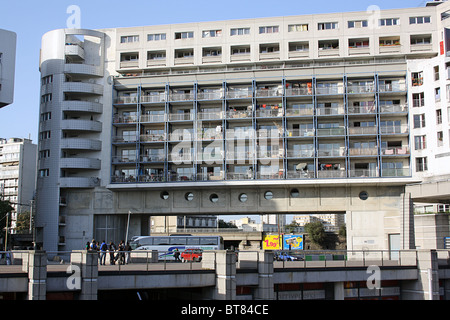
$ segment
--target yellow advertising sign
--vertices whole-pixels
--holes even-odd
[[[278,235],[267,235],[264,237],[263,244],[263,250],[279,250],[280,248],[280,236]]]

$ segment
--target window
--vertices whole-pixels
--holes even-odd
[[[413,94],[413,107],[423,107],[424,105],[424,93],[416,93],[418,94]]]
[[[290,194],[292,198],[298,198],[299,196],[299,190],[295,188],[293,189],[292,189]]]
[[[387,37],[383,38],[380,38],[379,43],[379,44],[381,47],[388,46],[399,46],[400,44],[400,38],[398,37]]]
[[[247,194],[243,193],[239,195],[239,201],[241,202],[245,202],[249,199],[248,198]]]
[[[241,35],[249,35],[250,33],[250,28],[232,28],[230,31],[230,35],[232,36]]]
[[[263,34],[268,33],[266,34],[274,33],[278,33],[279,31],[279,27],[277,26],[262,26],[264,27],[259,27],[259,33],[261,34]]]
[[[385,19],[380,19],[379,21],[379,25],[382,26],[387,26],[400,25],[400,21],[399,18],[387,18]]]
[[[420,172],[427,171],[427,157],[420,157],[416,158],[416,172]]]
[[[249,46],[247,47],[232,47],[232,51],[231,54],[233,55],[246,54],[250,54],[250,48]]]
[[[192,32],[178,32],[176,34],[175,32],[175,37],[176,41],[178,39],[189,39],[194,37],[194,33]]]
[[[419,86],[423,85],[423,72],[413,72],[411,75],[412,82],[412,86]]]
[[[367,192],[365,191],[363,191],[359,193],[359,198],[362,200],[367,200],[369,196]]]
[[[339,47],[339,40],[322,40],[324,41],[319,41],[319,50],[323,50],[338,49]]]
[[[185,199],[188,201],[192,201],[194,198],[194,194],[191,192],[189,192],[185,194]]]
[[[328,22],[324,23],[318,23],[318,30],[325,30],[338,29],[338,22]]]
[[[44,103],[52,101],[52,94],[50,93],[48,94],[46,94],[41,97],[41,102]]]
[[[159,34],[148,34],[147,37],[147,41],[155,41],[166,40],[166,33],[161,33]]]
[[[414,138],[415,146],[415,150],[422,150],[426,149],[426,136],[424,135],[422,136],[415,136]]]
[[[42,80],[42,85],[44,85],[49,84],[53,82],[53,75],[48,75],[50,76],[43,77]],[[0,62],[1,64],[1,59]]]
[[[121,43],[128,43],[139,42],[139,36],[137,35],[134,35],[130,36],[122,36],[121,39]]]
[[[297,43],[289,43],[289,52],[302,52],[309,51],[309,43],[307,42],[299,42]]]
[[[222,34],[222,30],[207,30],[202,32],[202,38],[216,37],[220,37]]]
[[[369,39],[350,39],[349,42],[349,48],[365,48],[369,47]]]
[[[169,193],[166,191],[162,191],[160,195],[161,199],[166,200],[169,198]]]
[[[137,53],[125,53],[121,55],[121,60],[122,62],[127,61],[138,61],[139,59],[139,54]]]
[[[436,124],[442,124],[442,111],[443,110],[440,109],[436,110]]]
[[[409,19],[409,23],[412,24],[418,24],[431,23],[431,20],[430,16],[426,16],[424,17],[410,17]]]
[[[201,56],[205,57],[216,56],[220,56],[222,55],[221,48],[204,48],[203,51],[203,55]]]
[[[414,115],[414,128],[424,128],[425,126],[425,114],[417,114],[419,115]]]
[[[434,69],[434,80],[437,81],[440,79],[439,70],[439,66],[435,66]]]
[[[213,194],[209,196],[211,197],[209,198],[211,202],[216,203],[219,201],[219,198],[217,194]]]
[[[39,170],[39,177],[48,177],[49,175],[49,169],[43,169]]]
[[[147,60],[162,60],[166,59],[166,52],[164,51],[149,51],[147,54]]]
[[[431,35],[413,35],[415,36],[411,36],[410,40],[410,44],[413,45],[420,45],[431,44]]]
[[[437,146],[440,147],[444,145],[443,141],[444,137],[443,139],[443,133],[444,132],[441,131],[437,132]]]
[[[368,21],[366,20],[360,20],[358,21],[348,21],[348,28],[359,28],[368,27]]]
[[[288,32],[299,32],[308,31],[308,24],[297,24],[293,25],[288,25]]]
[[[271,191],[267,191],[266,193],[265,191],[264,198],[267,200],[269,200],[273,199],[273,193]]]

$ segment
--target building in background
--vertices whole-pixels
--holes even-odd
[[[29,139],[14,138],[6,139],[0,138],[0,197],[1,199],[10,201],[14,210],[11,217],[12,232],[14,233],[15,223],[17,219],[17,214],[31,212],[35,193],[37,154],[37,145],[32,143]]]
[[[14,97],[15,64],[16,58],[16,45],[17,37],[16,33],[6,30],[0,29],[0,108],[8,105],[13,103]]]
[[[420,71],[420,61],[434,65],[433,59],[439,60],[441,98],[446,87],[447,29],[449,4],[433,2],[425,7],[391,10],[296,16],[98,30],[53,30],[43,36],[40,67],[42,79],[40,113],[39,152],[51,156],[39,159],[37,189],[38,239],[48,251],[80,249],[92,238],[122,240],[127,229],[130,236],[150,233],[151,216],[245,215],[333,213],[346,214],[348,249],[409,249],[415,247],[411,192],[406,187],[420,183],[422,176],[415,174],[425,168],[424,156],[409,142],[420,134],[413,125],[414,101],[421,99],[412,74]],[[436,161],[445,161],[449,129],[442,136],[442,151]],[[427,84],[435,89],[435,80],[422,77]],[[441,141],[436,126],[434,141]],[[449,111],[441,102],[441,114]],[[432,105],[433,113],[437,117],[437,105]]]
[[[345,215],[339,214],[328,213],[326,214],[314,214],[306,215],[308,214],[298,215],[293,217],[293,221],[297,223],[303,227],[309,223],[320,222],[323,224],[325,232],[333,232],[337,233],[341,227],[345,225]]]

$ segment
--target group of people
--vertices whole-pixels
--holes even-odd
[[[119,265],[120,264],[127,264],[131,262],[130,255],[131,247],[128,242],[126,245],[123,239],[117,247],[112,241],[108,244],[103,240],[101,244],[98,244],[94,238],[91,242],[86,242],[86,250],[91,251],[99,251],[99,257],[100,265],[106,265],[106,258],[107,252],[109,252],[110,260],[110,264],[114,266],[117,261]]]

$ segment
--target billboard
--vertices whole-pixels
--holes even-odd
[[[263,250],[279,250],[281,247],[280,240],[280,236],[278,235],[265,235],[263,241]]]
[[[263,250],[303,250],[303,235],[265,235],[263,242]],[[282,241],[280,241],[280,236],[281,238]]]
[[[284,235],[283,238],[283,250],[303,250],[303,235]]]

